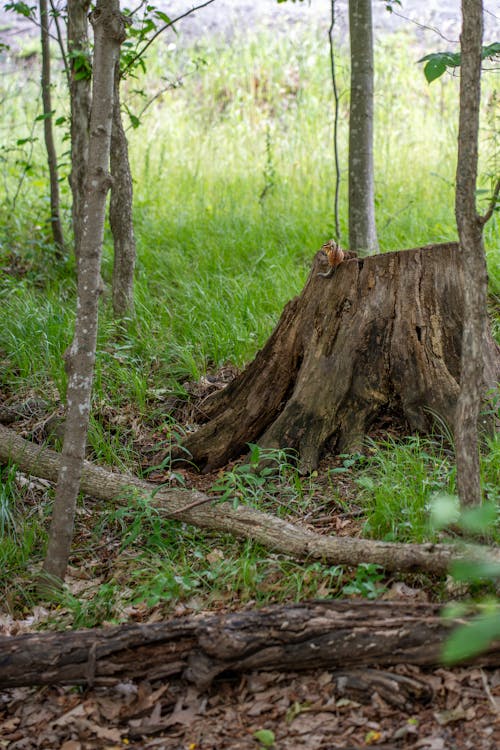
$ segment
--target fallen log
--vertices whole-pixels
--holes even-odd
[[[128,679],[154,680],[180,674],[201,688],[206,688],[218,675],[256,670],[300,670],[318,668],[345,669],[389,666],[403,663],[429,667],[439,665],[442,644],[459,620],[443,620],[437,604],[332,600],[307,602],[288,606],[273,605],[260,610],[218,615],[194,615],[151,624],[128,624],[117,627],[75,631],[34,633],[0,638],[0,688],[46,684],[110,685]],[[473,660],[478,665],[500,667],[500,642]]]
[[[271,515],[241,505],[234,509],[230,503],[220,503],[210,508],[211,499],[201,492],[170,488],[165,489],[130,475],[116,473],[86,461],[82,472],[81,491],[98,499],[119,504],[129,504],[131,496],[140,494],[149,498],[152,506],[165,516],[202,528],[229,533],[237,537],[254,540],[274,551],[284,553],[298,559],[317,559],[333,564],[356,566],[362,563],[379,564],[389,571],[421,571],[442,576],[448,571],[450,563],[456,560],[486,560],[500,562],[500,549],[428,543],[420,544],[395,543],[349,537],[340,537],[321,535]],[[52,481],[57,481],[60,458],[58,453],[27,441],[10,429],[0,425],[0,461],[13,461],[23,472]]]

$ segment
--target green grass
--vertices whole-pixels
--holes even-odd
[[[102,397],[135,402],[143,410],[147,400],[145,381],[172,386],[230,361],[242,366],[266,340],[286,301],[301,289],[313,254],[333,232],[333,197],[332,114],[327,50],[312,33],[288,47],[285,39],[261,36],[231,46],[200,42],[195,50],[156,48],[143,89],[152,93],[161,87],[160,76],[183,74],[183,85],[164,94],[146,113],[138,130],[128,130],[135,187],[135,221],[139,255],[136,288],[137,318],[114,344],[109,296],[102,305],[100,349],[96,390]],[[380,244],[386,250],[456,238],[453,199],[458,82],[448,77],[428,87],[404,35],[381,42],[377,47],[376,198]],[[39,123],[31,167],[24,180],[14,216],[8,213],[19,178],[19,166],[31,145],[16,146],[20,136],[28,138],[37,98],[27,103],[9,82],[10,106],[5,128],[16,134],[3,156],[4,182],[9,186],[3,206],[1,253],[22,256],[29,270],[25,289],[11,280],[1,314],[3,320],[16,321],[13,331],[0,334],[0,346],[6,353],[16,378],[49,378],[62,393],[66,380],[59,360],[71,334],[72,264],[47,263],[46,189]],[[494,101],[489,79],[484,80],[484,92],[481,184],[488,187],[496,145],[492,122]],[[344,172],[340,208],[343,231],[347,225],[346,182],[345,176],[348,100],[348,64],[341,56],[338,66],[341,97],[340,149]],[[496,245],[497,218],[485,229],[492,289],[498,293],[499,255]],[[145,103],[133,78],[126,83],[130,111],[138,113]],[[103,267],[105,280],[110,281],[112,259],[108,237]],[[67,213],[70,198],[64,181],[63,198]],[[61,297],[69,301],[61,311]],[[197,67],[192,59],[206,61]]]
[[[360,501],[366,513],[365,534],[389,541],[411,542],[438,541],[438,530],[432,526],[432,507],[434,499],[441,495],[452,496],[456,494],[454,453],[441,439],[413,436],[403,440],[387,439],[373,446],[371,453],[355,481],[360,488]],[[484,441],[481,466],[483,488],[485,500],[500,507],[500,440],[498,436]],[[487,531],[497,545],[500,540],[500,520]]]
[[[138,129],[128,129],[135,195],[134,214],[138,253],[135,293],[136,318],[117,324],[112,317],[109,290],[102,299],[89,449],[91,459],[135,472],[140,469],[135,425],[160,426],[176,441],[174,420],[158,411],[158,394],[184,397],[186,383],[227,363],[243,366],[266,340],[287,301],[301,290],[315,252],[333,233],[333,116],[327,44],[311,30],[300,37],[248,36],[230,46],[217,40],[186,47],[180,35],[175,49],[158,45],[148,60],[148,78],[127,80],[124,89],[131,112],[138,115],[146,101],[139,90],[150,96],[181,75],[183,84],[167,91],[148,108]],[[343,593],[376,596],[383,585],[379,569],[365,566],[352,576],[336,566],[303,565],[272,554],[255,544],[201,533],[164,519],[131,499],[130,509],[82,509],[76,536],[74,561],[100,576],[102,561],[91,550],[108,544],[112,560],[111,573],[81,596],[63,593],[61,618],[85,625],[126,617],[131,607],[158,606],[168,611],[181,601],[194,608],[310,597]],[[32,124],[40,109],[37,65],[1,79],[0,179],[5,189],[0,200],[0,266],[10,271],[0,276],[0,388],[20,399],[35,392],[55,406],[64,399],[66,380],[62,356],[71,340],[75,303],[74,262],[57,262],[49,238],[46,170],[42,146],[42,123]],[[428,86],[405,35],[392,35],[377,45],[375,157],[377,224],[383,251],[457,239],[454,214],[458,80],[447,76]],[[453,455],[440,441],[413,437],[404,441],[388,440],[373,447],[368,458],[346,457],[338,472],[329,472],[328,493],[339,506],[349,509],[338,478],[346,479],[362,497],[366,534],[390,540],[420,541],[438,538],[429,522],[433,493],[454,491]],[[0,566],[13,608],[28,606],[31,594],[23,590],[43,552],[51,499],[45,496],[38,513],[22,521],[17,489],[9,473],[0,502]],[[322,492],[318,477],[301,478],[286,459],[279,461],[278,473],[259,474],[237,465],[220,476],[212,491],[233,501],[294,518],[310,513]],[[484,77],[479,187],[491,190],[492,175],[498,172],[498,139],[494,117],[497,96],[491,77]],[[347,223],[346,148],[348,104],[348,64],[345,53],[336,61],[341,94],[340,147],[343,175],[340,197],[340,223],[345,242]],[[498,214],[486,226],[485,233],[495,333],[499,336],[500,265]],[[497,438],[485,446],[482,467],[486,498],[498,503],[500,444]],[[68,157],[63,125],[58,128],[63,214],[69,226]],[[102,275],[109,286],[112,269],[110,232],[106,233]],[[58,115],[68,115],[61,79],[53,89]],[[183,479],[168,462],[173,484]],[[98,531],[89,537],[87,512]]]

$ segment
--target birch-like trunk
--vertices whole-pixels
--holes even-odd
[[[349,0],[349,13],[351,56],[351,84],[350,101],[348,187],[349,199],[349,249],[363,253],[375,253],[378,249],[378,244],[375,220],[373,149],[374,80],[373,32],[371,0]]]
[[[133,189],[128,150],[128,144],[122,122],[120,98],[120,71],[118,62],[115,69],[113,119],[112,129],[110,167],[113,180],[110,203],[110,222],[114,245],[114,262],[112,284],[112,300],[114,315],[119,318],[133,314],[134,309],[133,290],[136,249],[132,215]]]
[[[81,242],[85,183],[88,159],[90,110],[91,99],[90,92],[90,70],[86,73],[85,68],[82,64],[85,57],[89,57],[88,20],[90,0],[68,0],[67,6],[68,20],[68,55],[70,66],[70,98],[71,120],[71,172],[69,180],[72,192],[72,218],[74,237],[74,250],[77,261],[79,256],[79,246]]]
[[[101,260],[107,193],[110,186],[109,161],[113,107],[113,93],[114,71],[124,33],[124,24],[120,12],[118,0],[99,0],[90,18],[94,29],[93,101],[91,111],[88,171],[82,217],[82,233],[78,263],[77,313],[74,338],[66,357],[68,374],[66,427],[44,571],[47,577],[63,579],[67,566],[73,533],[75,510],[86,446],[96,348]]]
[[[487,271],[482,235],[483,222],[477,213],[475,196],[477,174],[481,65],[481,53],[483,29],[483,0],[462,0],[460,104],[455,208],[459,239],[460,254],[464,277],[464,322],[462,346],[460,388],[455,419],[455,440],[457,471],[457,485],[461,502],[468,505],[481,503],[480,468],[478,438],[478,422],[481,400],[484,393],[484,365],[487,322]]]
[[[59,185],[57,161],[57,155],[54,142],[52,120],[51,81],[50,45],[49,32],[49,21],[47,0],[39,0],[40,23],[42,62],[41,82],[44,123],[44,134],[50,183],[50,206],[51,216],[50,220],[53,239],[59,255],[64,247],[64,239],[60,215],[60,206]]]

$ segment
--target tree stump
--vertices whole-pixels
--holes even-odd
[[[228,460],[242,453],[249,442],[257,442],[261,447],[295,450],[302,471],[314,470],[325,447],[340,453],[359,448],[371,424],[386,413],[395,413],[404,419],[410,431],[428,432],[437,417],[452,429],[459,385],[463,319],[463,277],[457,243],[446,243],[344,261],[329,279],[317,275],[327,268],[324,253],[318,252],[302,293],[287,304],[273,333],[251,363],[229,386],[206,401],[199,421],[207,421],[183,442],[199,469],[209,471],[226,464]],[[500,349],[489,334],[486,352],[484,391],[496,387],[500,374]]]

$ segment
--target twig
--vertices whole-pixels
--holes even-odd
[[[498,178],[490,201],[489,207],[485,214],[477,218],[483,227],[491,217],[495,209],[498,199],[500,191],[500,178]]]
[[[166,92],[177,88],[182,86],[183,77],[179,77],[176,81],[170,82],[163,88],[150,98],[144,106],[137,115],[137,117],[139,120],[142,116],[151,105]],[[130,125],[126,128],[127,132],[131,127]]]
[[[392,10],[392,14],[397,16],[403,20],[407,21],[413,24],[422,29],[432,31],[438,35],[443,39],[448,42],[453,44],[457,44],[459,40],[450,39],[443,34],[438,28],[431,26],[423,24],[417,21],[394,10]]]
[[[483,669],[481,669],[480,672],[482,680],[484,690],[496,714],[500,714],[500,705],[492,694],[485,674]]]
[[[221,496],[210,496],[208,497],[204,497],[178,509],[173,511],[171,511],[171,515],[176,515],[184,513],[184,512],[205,504],[220,500],[222,499]]]
[[[329,37],[331,72],[332,83],[334,99],[334,132],[333,137],[334,145],[335,167],[336,178],[335,182],[334,213],[336,239],[340,241],[339,204],[340,176],[340,170],[338,148],[338,129],[339,107],[339,100],[335,70],[335,59],[333,43],[333,33],[335,25],[335,0],[331,0],[331,22],[328,33]]]
[[[209,5],[216,0],[207,0],[203,3],[193,7],[176,18],[165,24],[151,37],[143,47],[129,62],[121,72],[122,77],[130,67],[143,55],[146,50],[161,33],[181,20],[196,11]]]
[[[57,40],[62,59],[66,77],[67,78],[68,90],[70,86],[70,73],[63,37],[59,23],[59,12],[55,5],[54,0],[50,0],[50,5],[52,12],[52,17],[54,21],[56,29],[57,35]]]

